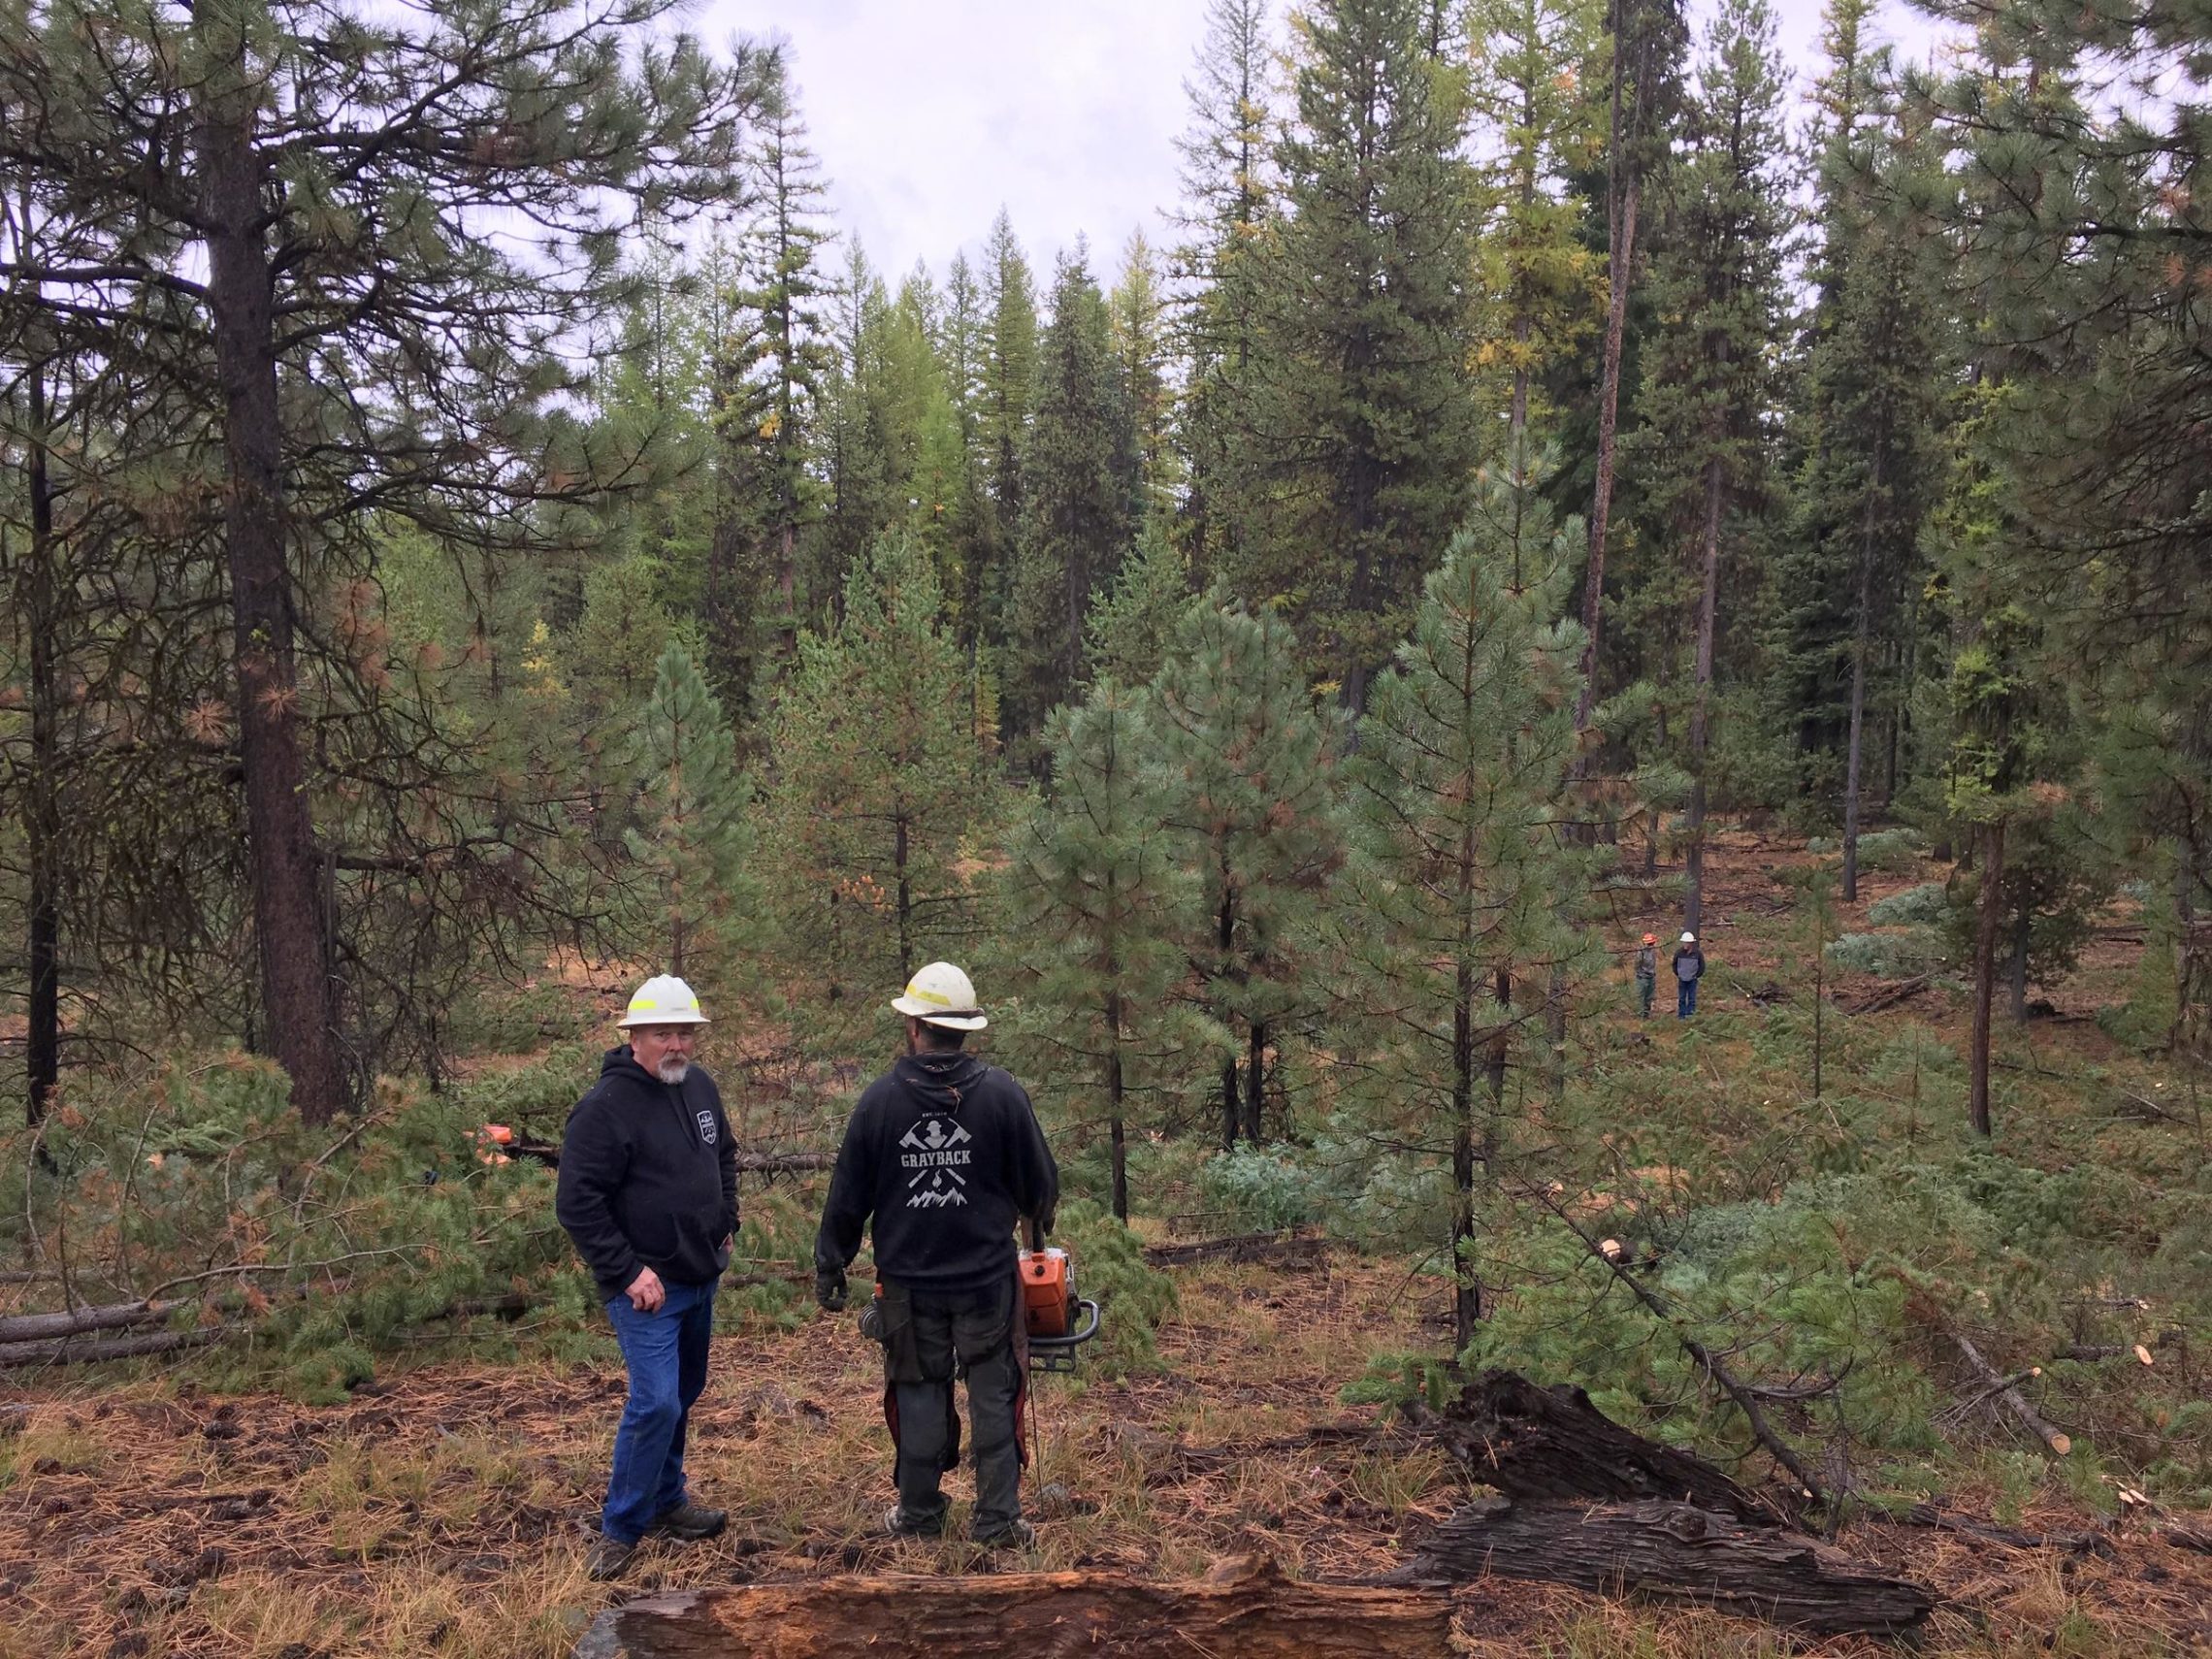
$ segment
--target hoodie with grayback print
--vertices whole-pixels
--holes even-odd
[[[863,1091],[848,1125],[833,1172],[815,1251],[817,1269],[841,1271],[855,1255],[871,1214],[876,1270],[885,1283],[935,1293],[984,1288],[1013,1276],[1016,1252],[1016,1221],[1033,1216],[1048,1225],[1057,1198],[1057,1172],[1026,1092],[1008,1073],[963,1052],[908,1055]]]

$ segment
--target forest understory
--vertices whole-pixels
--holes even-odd
[[[652,1544],[625,1583],[589,1584],[582,1564],[624,1382],[611,1343],[591,1319],[556,1302],[425,1325],[387,1344],[372,1378],[313,1404],[250,1355],[16,1371],[0,1396],[0,1655],[564,1655],[601,1609],[652,1589],[828,1576],[1090,1569],[1191,1579],[1224,1557],[1259,1551],[1301,1579],[1361,1580],[1392,1572],[1470,1493],[1458,1466],[1388,1403],[1388,1355],[1447,1356],[1452,1346],[1452,1286],[1436,1262],[1334,1240],[1260,1262],[1167,1266],[1173,1296],[1115,1296],[1126,1279],[1105,1252],[1093,1256],[1111,1322],[1157,1321],[1151,1340],[1038,1389],[1039,1459],[1026,1489],[1042,1529],[1033,1558],[992,1559],[962,1544],[891,1543],[876,1532],[891,1475],[874,1355],[847,1317],[821,1316],[776,1280],[818,1202],[817,1175],[747,1177],[745,1255],[768,1282],[730,1292],[689,1460],[696,1493],[733,1512],[730,1533],[706,1545]],[[1853,1505],[1838,1541],[1855,1559],[1923,1583],[1939,1598],[1921,1650],[1959,1655],[2188,1653],[2212,1645],[2212,1527],[2179,1499],[2133,1501],[2151,1409],[2185,1414],[2202,1392],[2203,1310],[2152,1303],[2080,1310],[2075,1347],[2150,1345],[2152,1366],[2126,1352],[2072,1368],[1968,1310],[1953,1313],[2000,1367],[2050,1367],[2023,1387],[2073,1442],[2065,1457],[2036,1442],[1933,1332],[1911,1346],[1945,1431],[1918,1454],[1856,1449],[1855,1487],[1902,1506],[1918,1499],[1978,1530],[1941,1530]],[[1592,1231],[1657,1236],[1659,1214],[1732,1202],[1760,1178],[1722,1153],[1741,1088],[1772,1084],[1773,1022],[1805,1012],[1805,954],[1775,877],[1807,859],[1802,843],[1735,829],[1717,838],[1708,881],[1710,975],[1697,1021],[1638,1020],[1624,974],[1589,988],[1587,1066],[1645,1161],[1617,1187],[1577,1194],[1571,1212]],[[2202,1141],[2183,1116],[2114,1115],[2114,1101],[2166,1091],[2162,1068],[2118,1050],[2093,1017],[2124,1000],[2139,953],[2116,911],[2073,976],[2035,991],[2054,1012],[2000,1034],[2000,1145],[2028,1166],[2166,1164],[2178,1185],[2201,1180]],[[1492,1578],[1457,1592],[1456,1638],[1471,1654],[1644,1655],[1876,1651],[1867,1639],[1806,1640],[1750,1621]],[[1965,1129],[1937,1083],[1867,1118],[1863,1057],[1913,1026],[1937,1045],[1963,1041],[1964,996],[1942,983],[1859,1018],[1841,1012],[1900,984],[1847,976],[1828,986],[1828,1098],[1842,1094],[1853,1134],[1956,1145]],[[1136,1232],[1151,1242],[1235,1227],[1202,1191],[1140,1189]],[[1749,1486],[1770,1485],[1772,1462],[1711,1420],[1692,1437]],[[1774,1421],[1825,1472],[1838,1468],[1817,1410],[1779,1404]],[[1916,867],[1876,875],[1839,921],[1927,877]],[[50,1286],[0,1284],[0,1313],[51,1305]],[[1815,1111],[1802,1052],[1776,1119]],[[1640,899],[1623,893],[1612,933],[1644,927]],[[1539,1382],[1607,1380],[1548,1373],[1543,1352],[1517,1361]],[[578,991],[568,1017],[585,1023],[607,1011]],[[1512,1225],[1534,1231],[1552,1219],[1527,1205]],[[510,1055],[479,1062],[486,1078],[522,1063]],[[1643,1340],[1666,1345],[1669,1326],[1646,1319]]]

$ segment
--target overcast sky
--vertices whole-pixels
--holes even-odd
[[[1129,236],[1140,225],[1158,246],[1172,238],[1160,215],[1178,197],[1176,138],[1187,126],[1186,81],[1203,32],[1204,0],[706,0],[692,24],[713,42],[737,34],[788,40],[813,146],[828,176],[837,228],[860,238],[875,267],[895,277],[925,260],[939,279],[956,250],[975,252],[1002,204],[1044,283],[1057,252],[1087,235],[1095,275],[1110,280]],[[1820,0],[1775,0],[1784,60],[1801,74],[1817,60]],[[1926,23],[1896,0],[1886,0],[1879,30],[1921,55],[1930,37]]]

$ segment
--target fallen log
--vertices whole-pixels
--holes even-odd
[[[1646,1440],[1603,1415],[1580,1388],[1566,1383],[1544,1388],[1512,1371],[1484,1372],[1426,1423],[1476,1480],[1517,1500],[1679,1500],[1756,1524],[1773,1524],[1775,1511],[1717,1468],[1695,1455]]]
[[[1371,1659],[1377,1654],[1441,1659],[1448,1653],[1452,1599],[1434,1587],[1293,1583],[1269,1562],[1248,1558],[1222,1564],[1209,1578],[1193,1582],[1150,1582],[1116,1574],[1074,1572],[1010,1574],[956,1578],[855,1577],[686,1591],[648,1597],[601,1613],[575,1649],[576,1659],[922,1659],[955,1652],[968,1659],[1187,1659],[1209,1653],[1254,1659]]]
[[[1488,1499],[1462,1510],[1426,1538],[1416,1559],[1385,1581],[1402,1583],[1463,1582],[1493,1577],[1559,1583],[1600,1594],[1703,1606],[1817,1634],[1898,1635],[1919,1626],[1935,1606],[1926,1587],[1889,1575],[1802,1534],[1767,1526],[1748,1526],[1730,1516],[1687,1504],[1658,1501],[1603,1506]]]
[[[1146,1246],[1145,1254],[1148,1263],[1155,1267],[1182,1266],[1210,1261],[1281,1264],[1311,1260],[1325,1254],[1333,1244],[1325,1236],[1304,1234],[1287,1236],[1278,1233],[1255,1233],[1183,1243]]]
[[[0,1369],[43,1364],[84,1363],[174,1351],[206,1344],[223,1333],[219,1327],[193,1330],[146,1332],[116,1337],[89,1337],[73,1336],[0,1345]]]
[[[145,1301],[130,1302],[80,1308],[59,1312],[0,1317],[0,1344],[72,1335],[159,1322],[171,1313],[171,1305]]]
[[[1884,1010],[1901,1002],[1927,989],[1934,978],[1933,972],[1927,972],[1874,992],[1857,1006],[1845,1007],[1844,1012],[1855,1017]]]
[[[784,1153],[780,1154],[740,1152],[736,1155],[736,1167],[740,1172],[784,1173],[828,1171],[835,1167],[836,1155],[830,1153]]]

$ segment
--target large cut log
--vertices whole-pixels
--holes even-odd
[[[1704,1606],[1818,1634],[1898,1635],[1920,1625],[1935,1605],[1931,1592],[1913,1581],[1894,1578],[1804,1535],[1773,1527],[1745,1525],[1728,1515],[1671,1501],[1599,1506],[1486,1499],[1462,1511],[1423,1541],[1422,1554],[1389,1579],[1401,1583],[1467,1582],[1486,1576],[1558,1583],[1596,1593]]]
[[[1288,1581],[1271,1563],[1247,1559],[1230,1562],[1198,1582],[1149,1582],[1119,1575],[1071,1572],[954,1578],[845,1578],[677,1592],[634,1601],[601,1614],[575,1650],[578,1659],[935,1659],[951,1653],[969,1659],[1192,1659],[1201,1654],[1255,1659],[1374,1659],[1378,1655],[1442,1659],[1449,1652],[1450,1596],[1429,1586],[1321,1585]]]
[[[1492,1369],[1467,1385],[1440,1415],[1425,1419],[1475,1480],[1514,1499],[1678,1500],[1755,1523],[1773,1523],[1775,1512],[1705,1459],[1642,1438],[1600,1414],[1582,1389],[1565,1383],[1545,1388],[1513,1372]]]

